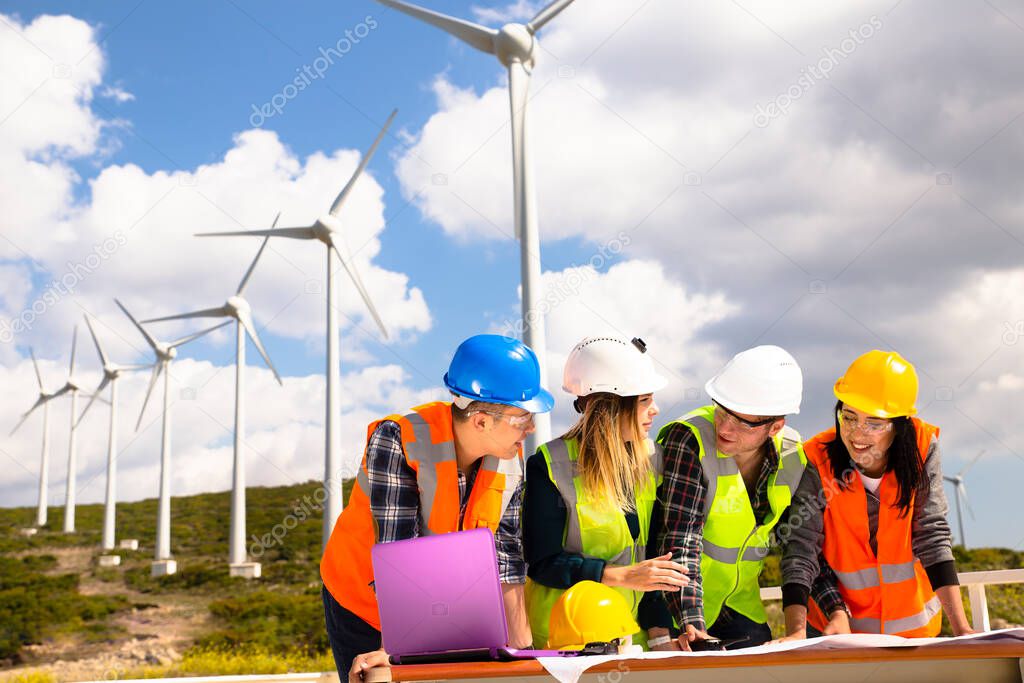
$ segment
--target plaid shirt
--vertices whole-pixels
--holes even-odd
[[[405,457],[402,445],[400,425],[393,421],[383,421],[372,433],[366,450],[366,464],[370,490],[369,494],[371,511],[377,526],[377,542],[384,543],[418,537],[424,523],[420,503],[419,489],[416,474]],[[524,584],[526,579],[526,566],[524,558],[520,518],[523,498],[523,482],[520,482],[509,503],[495,533],[495,539],[500,582],[507,584]],[[479,459],[469,469],[468,473],[458,472],[460,504],[460,519],[464,513],[480,464]]]
[[[693,431],[680,423],[671,426],[660,442],[664,449],[665,472],[660,494],[665,516],[662,532],[658,540],[659,554],[670,553],[689,569],[690,583],[680,591],[665,593],[672,616],[680,626],[692,625],[699,630],[706,630],[703,612],[703,596],[700,567],[707,487],[700,462],[698,441]],[[771,512],[768,490],[769,477],[778,469],[779,457],[773,442],[768,440],[768,456],[763,459],[751,502],[756,522],[761,525]],[[836,609],[845,609],[845,604],[832,577],[823,574],[813,585],[811,595],[827,615]]]

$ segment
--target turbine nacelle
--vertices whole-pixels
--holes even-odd
[[[341,220],[338,217],[328,213],[317,218],[312,228],[314,238],[329,246],[332,244],[332,234],[341,232],[343,228]]]
[[[528,68],[532,69],[534,62],[535,39],[524,24],[511,23],[503,26],[498,32],[494,39],[494,52],[501,63],[507,67],[513,62],[519,62]]]
[[[251,311],[251,306],[241,295],[235,295],[228,298],[225,304],[225,312],[232,317],[238,319],[241,315],[243,316]]]

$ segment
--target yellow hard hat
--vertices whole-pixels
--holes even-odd
[[[915,367],[898,353],[873,350],[857,358],[849,367],[844,375],[837,380],[834,386],[835,396],[845,404],[876,417],[889,418],[914,415],[917,411],[915,404],[918,392],[918,379]]]
[[[630,637],[641,629],[633,618],[631,609],[624,596],[613,588],[593,581],[585,580],[575,584],[562,594],[553,607],[549,623],[549,637],[547,645],[549,649],[570,650],[581,650],[589,642],[610,642],[619,638]]]

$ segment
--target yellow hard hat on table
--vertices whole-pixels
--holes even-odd
[[[592,581],[585,580],[575,584],[562,594],[553,607],[549,623],[548,649],[581,650],[590,642],[610,642],[620,638],[630,637],[641,629],[633,618],[630,606],[623,595],[611,587]]]
[[[917,411],[918,378],[914,366],[898,353],[873,350],[860,356],[850,365],[845,374],[835,382],[834,395],[845,404],[879,418],[891,418],[914,415]]]

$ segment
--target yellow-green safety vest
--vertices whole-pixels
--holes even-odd
[[[563,532],[563,547],[565,552],[581,554],[585,557],[601,559],[612,565],[628,565],[644,560],[652,511],[662,477],[662,448],[655,444],[651,451],[651,474],[647,483],[636,492],[636,508],[639,524],[639,538],[634,541],[630,532],[625,514],[620,510],[590,496],[585,490],[577,468],[579,450],[577,440],[556,439],[538,448],[543,455],[549,476],[561,495],[567,511],[566,526]],[[525,590],[525,600],[536,649],[547,648],[550,616],[555,603],[565,590],[541,585],[528,577]],[[643,593],[617,587],[631,605],[634,619]],[[647,637],[639,632],[634,637],[634,642],[645,646]]]
[[[758,579],[770,547],[772,531],[789,505],[799,484],[807,463],[799,434],[787,425],[772,440],[780,459],[778,470],[769,477],[768,494],[771,512],[762,525],[757,525],[747,490],[734,458],[718,451],[714,418],[715,407],[710,405],[695,410],[664,426],[657,437],[660,444],[671,425],[680,424],[691,430],[698,440],[700,462],[707,487],[704,505],[704,523],[700,566],[705,625],[708,629],[715,623],[724,605],[758,623],[766,623],[767,617],[761,600]],[[709,449],[716,457],[706,457]]]

